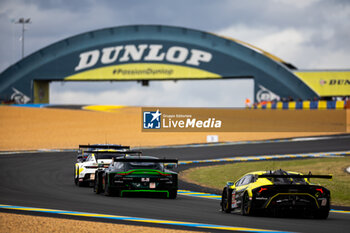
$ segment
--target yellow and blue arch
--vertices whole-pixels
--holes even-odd
[[[318,97],[317,93],[297,76],[293,66],[270,54],[246,43],[236,40],[201,31],[179,27],[155,25],[134,25],[109,28],[92,31],[67,38],[37,51],[9,67],[0,74],[0,99],[5,100],[16,98],[20,101],[36,103],[47,103],[49,98],[48,89],[49,81],[103,81],[158,80],[209,79],[231,79],[240,78],[254,79],[256,100],[260,101],[263,98],[277,99],[285,97],[304,100]]]

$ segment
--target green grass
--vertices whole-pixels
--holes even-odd
[[[227,181],[235,181],[246,173],[253,171],[284,169],[283,170],[302,172],[306,174],[310,171],[314,174],[333,174],[333,180],[321,179],[311,179],[311,183],[318,183],[328,188],[331,192],[333,205],[337,205],[350,206],[350,174],[345,172],[345,168],[350,166],[350,156],[346,157],[328,158],[280,161],[272,161],[237,163],[204,167],[190,169],[185,171],[180,174],[182,179],[204,186],[221,190],[225,185]]]

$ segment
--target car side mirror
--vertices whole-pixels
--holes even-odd
[[[230,181],[228,181],[227,184],[227,186],[233,186],[234,184],[234,182]]]

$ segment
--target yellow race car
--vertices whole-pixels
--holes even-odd
[[[222,211],[228,213],[232,211],[239,212],[243,215],[247,215],[256,214],[262,212],[268,212],[277,215],[281,215],[296,212],[322,219],[327,219],[330,208],[330,191],[320,185],[311,183],[309,178],[318,178],[331,179],[332,175],[313,175],[309,172],[308,176],[298,172],[283,171],[282,169],[273,171],[259,171],[247,173],[235,182],[228,182],[224,188],[222,193],[221,204]]]

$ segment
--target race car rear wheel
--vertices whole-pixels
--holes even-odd
[[[95,178],[96,176],[94,183],[94,191],[97,195],[98,194],[102,192],[102,182],[101,178],[102,178],[100,173],[95,173]]]
[[[81,187],[86,186],[86,182],[82,181],[79,181],[78,179],[78,186]]]
[[[250,215],[250,209],[249,196],[247,192],[245,192],[242,198],[241,207],[241,214],[244,215]]]
[[[77,173],[76,166],[74,166],[74,179],[75,185],[78,185],[78,177]]]
[[[222,191],[221,207],[222,211],[226,213],[230,213],[232,211],[231,207],[231,203],[232,201],[230,197],[232,196],[232,190],[230,189],[224,188],[223,193]]]
[[[113,196],[120,197],[121,197],[121,191],[123,190],[118,189],[114,189],[113,192]]]
[[[177,195],[177,190],[176,189],[174,190],[169,190],[169,199],[176,199]]]
[[[106,196],[110,196],[111,194],[107,179],[107,175],[105,178],[104,187],[104,195]]]

